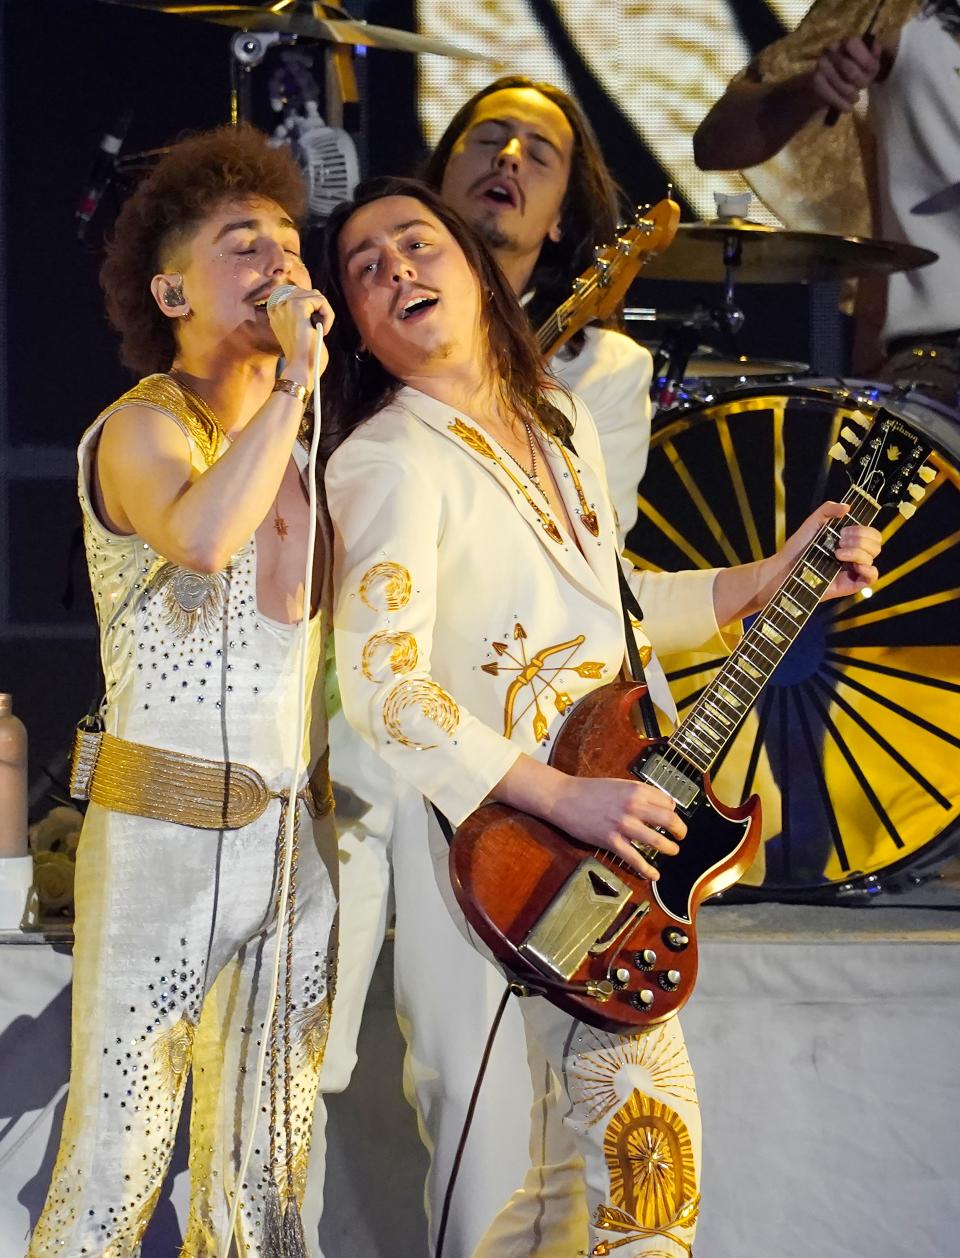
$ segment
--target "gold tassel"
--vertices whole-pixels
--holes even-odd
[[[284,1258],[283,1219],[278,1188],[272,1173],[267,1180],[264,1201],[262,1258]]]
[[[283,1215],[282,1238],[282,1258],[308,1258],[305,1237],[301,1215],[296,1199],[291,1195],[287,1200]]]

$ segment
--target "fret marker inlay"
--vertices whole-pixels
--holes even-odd
[[[780,608],[795,619],[799,618],[802,614],[802,608],[795,603],[790,597],[784,594],[779,601]]]
[[[824,578],[809,566],[805,566],[802,574],[802,580],[812,589],[817,590],[824,584]]]
[[[761,627],[761,631],[765,637],[775,645],[781,645],[785,640],[784,635],[779,632],[768,622],[764,622]]]
[[[741,701],[729,690],[722,686],[717,688],[717,694],[726,704],[735,710],[737,710],[743,706]]]
[[[751,663],[741,656],[735,660],[736,666],[748,676],[757,681],[762,680],[764,674]]]

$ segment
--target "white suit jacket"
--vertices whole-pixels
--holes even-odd
[[[620,550],[638,517],[637,490],[646,468],[651,430],[652,407],[650,397],[653,362],[648,350],[618,331],[589,326],[585,331],[585,344],[577,356],[569,359],[564,348],[550,360],[549,369],[570,391],[584,400],[596,425],[603,452],[608,490],[618,518]]]
[[[334,529],[335,629],[339,684],[346,718],[385,759],[457,825],[482,802],[522,751],[546,760],[559,722],[574,701],[618,676],[624,657],[624,632],[617,578],[618,546],[596,429],[582,401],[573,402],[575,455],[556,441],[546,441],[547,455],[578,537],[575,543],[510,456],[468,415],[406,387],[391,404],[358,428],[330,458],[325,485]],[[641,645],[649,639],[670,650],[692,650],[722,639],[714,617],[712,591],[716,570],[668,574],[631,572],[631,582],[645,613]],[[572,403],[559,393],[555,401],[569,412]]]

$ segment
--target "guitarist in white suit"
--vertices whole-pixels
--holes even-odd
[[[324,1093],[345,1090],[356,1062],[356,1045],[366,994],[385,930],[391,881],[397,908],[396,989],[398,1012],[409,1045],[408,1072],[433,1159],[427,1195],[436,1217],[487,1032],[502,990],[501,976],[470,953],[476,984],[463,980],[459,1037],[451,1043],[448,1011],[425,978],[438,929],[450,931],[450,947],[467,954],[431,884],[423,891],[426,819],[421,796],[368,751],[336,712],[332,718],[331,771],[336,787],[342,862],[343,909],[337,1007],[320,1080]],[[559,88],[520,76],[505,76],[471,97],[452,119],[427,164],[424,177],[481,234],[535,328],[569,297],[573,280],[594,262],[594,247],[614,240],[618,221],[618,195],[591,127],[576,102]],[[652,360],[648,351],[617,330],[592,326],[580,332],[551,360],[550,368],[568,388],[584,398],[596,423],[618,521],[620,546],[637,518],[637,486],[645,471],[650,433]],[[461,1179],[471,1188],[456,1195],[449,1231],[469,1254],[504,1198],[520,1183],[528,1166],[525,1131],[533,1093],[522,1053],[523,1033],[519,1011],[511,1004],[500,1030],[484,1084],[484,1106],[475,1119]],[[313,1141],[322,1144],[326,1111],[319,1108]],[[515,1126],[515,1138],[503,1141],[506,1121]],[[319,1172],[310,1191],[320,1192]]]
[[[336,312],[334,369],[324,400],[324,424],[332,446],[325,482],[334,525],[338,673],[346,715],[372,746],[455,826],[489,797],[557,822],[576,839],[611,851],[646,876],[656,878],[634,844],[674,854],[685,830],[669,799],[644,783],[567,777],[546,763],[561,716],[577,699],[619,675],[625,646],[616,572],[619,545],[595,427],[585,407],[549,383],[519,307],[483,246],[434,193],[412,181],[377,181],[336,212],[328,225],[325,290]],[[537,1097],[528,1178],[478,1239],[453,1236],[446,1257],[568,1258],[589,1243],[591,1253],[689,1255],[698,1207],[699,1119],[694,1085],[677,1019],[634,1035],[599,1033],[535,996],[521,1005]],[[672,650],[715,645],[721,629],[762,606],[817,528],[844,508],[825,503],[773,558],[735,569],[655,575],[632,572],[629,579],[646,612],[644,631]],[[846,566],[831,592],[850,595],[874,578],[879,533],[853,525],[841,530],[836,555]],[[451,1037],[461,1013],[457,954],[439,937],[434,971],[421,977],[448,1001]],[[446,840],[431,813],[430,852],[439,889],[461,931],[470,936],[449,885]],[[671,701],[654,661],[648,677],[661,707]],[[483,1186],[466,1181],[460,1191],[468,1197]]]

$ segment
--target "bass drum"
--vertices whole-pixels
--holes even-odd
[[[940,405],[913,395],[907,404],[912,419],[934,449],[926,463],[937,472],[912,520],[885,511],[877,521],[884,538],[880,579],[869,593],[823,605],[805,626],[712,773],[717,796],[733,805],[755,791],[762,797],[763,841],[758,860],[735,891],[740,898],[837,899],[911,885],[953,853],[960,835],[960,419]],[[772,554],[820,501],[842,498],[849,484],[842,467],[827,456],[853,411],[876,413],[885,387],[854,382],[811,382],[806,386],[739,389],[705,405],[663,412],[655,420],[648,467],[638,495],[639,519],[628,539],[628,551],[639,567],[660,570],[740,564]],[[723,660],[702,655],[662,657],[681,716],[715,675]]]

